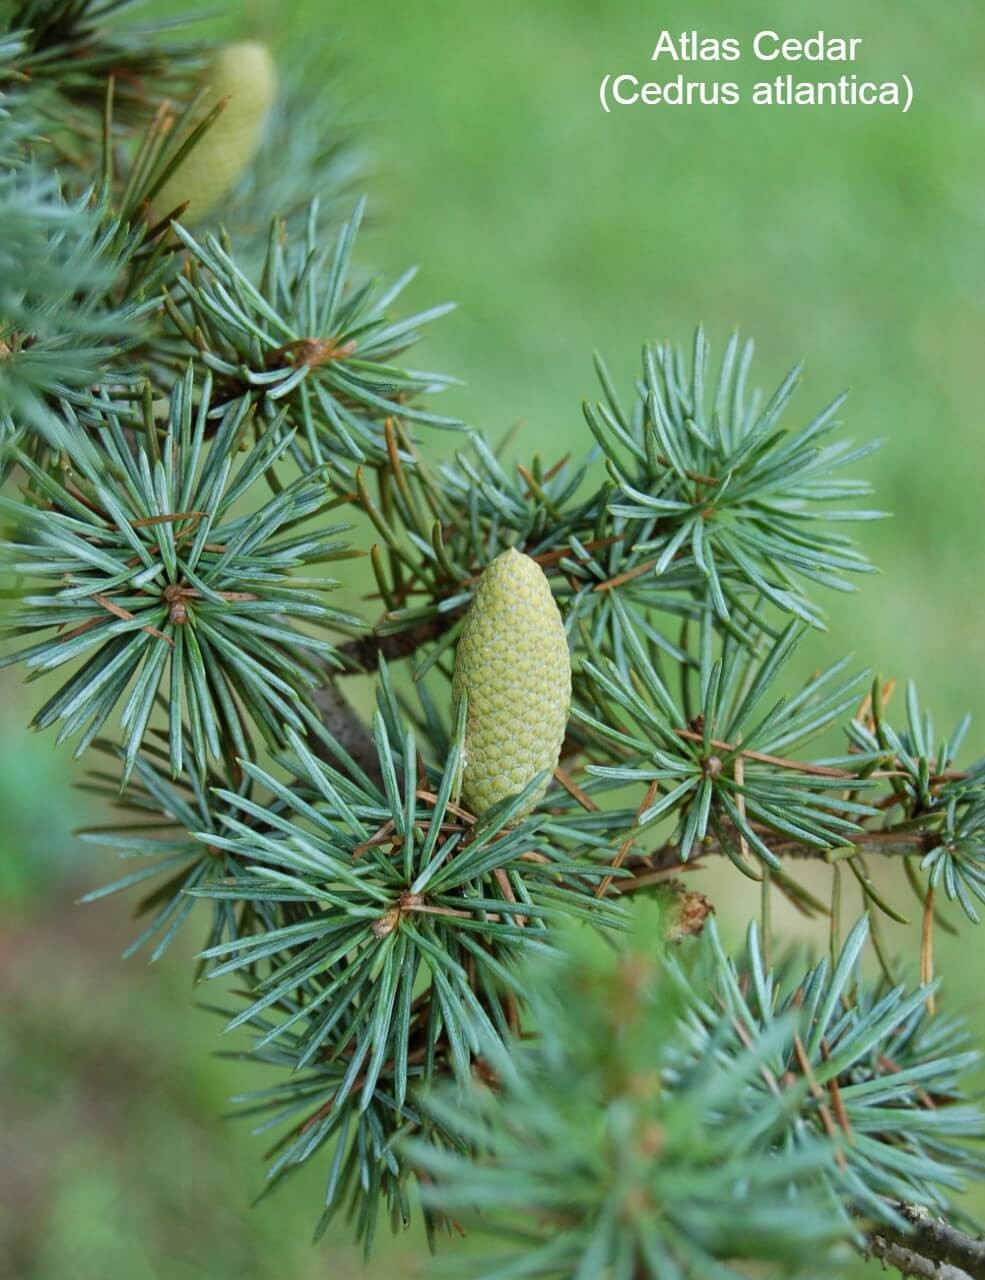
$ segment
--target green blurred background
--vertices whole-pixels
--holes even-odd
[[[967,707],[983,726],[980,514],[985,490],[983,325],[985,200],[985,14],[970,0],[906,10],[892,0],[816,4],[811,23],[777,0],[737,6],[724,0],[501,0],[497,3],[389,0],[295,0],[289,24],[324,61],[326,83],[349,104],[372,155],[373,229],[362,245],[365,261],[393,275],[413,261],[423,266],[410,301],[458,300],[461,310],[442,322],[415,363],[459,374],[468,384],[442,404],[497,436],[522,420],[526,445],[551,456],[588,442],[579,400],[594,393],[590,354],[598,346],[627,385],[643,338],[688,339],[699,319],[719,351],[734,325],[758,340],[757,382],[771,384],[802,356],[808,371],[793,414],[803,420],[846,385],[854,388],[845,415],[854,438],[886,440],[866,469],[894,520],[860,527],[865,546],[884,570],[856,596],[831,601],[831,632],[809,641],[804,665],[850,650],[888,676],[916,676],[943,729]],[[75,844],[70,833],[92,810],[71,788],[68,755],[22,729],[37,699],[6,670],[0,677],[0,1056],[6,1114],[0,1146],[0,1274],[6,1280],[266,1280],[417,1275],[426,1257],[418,1234],[388,1246],[365,1268],[340,1229],[317,1250],[308,1245],[323,1169],[251,1212],[247,1201],[262,1186],[261,1143],[218,1119],[229,1093],[257,1079],[209,1056],[217,1041],[215,1019],[193,1008],[188,941],[154,969],[118,958],[132,928],[123,901],[75,908],[77,894],[111,877],[111,861]],[[661,28],[745,39],[766,26],[801,36],[824,30],[864,38],[857,72],[877,80],[907,72],[916,89],[914,109],[633,108],[603,115],[596,90],[604,72],[632,71],[644,78],[767,78],[754,63],[652,67],[648,57]],[[974,1007],[985,972],[979,934],[939,947],[951,999]],[[236,4],[224,30],[285,43],[283,5]],[[771,66],[816,79],[824,69]],[[909,906],[902,886],[887,881],[893,900]],[[890,939],[902,951],[913,941],[899,928]]]

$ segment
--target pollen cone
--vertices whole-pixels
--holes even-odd
[[[189,205],[183,220],[193,223],[200,221],[219,205],[254,158],[259,146],[264,120],[276,97],[277,77],[271,54],[265,46],[256,42],[243,42],[226,46],[217,52],[205,82],[207,92],[199,113],[200,120],[223,98],[229,99],[224,110],[189,153],[153,200],[156,215],[163,217],[187,199]]]
[[[531,558],[512,549],[493,559],[481,576],[457,648],[453,693],[455,702],[467,694],[467,715],[462,792],[463,803],[478,815],[496,803],[521,791],[537,774],[547,770],[548,777],[528,808],[540,798],[558,761],[568,715],[571,692],[571,666],[566,634],[547,579],[541,567]]]

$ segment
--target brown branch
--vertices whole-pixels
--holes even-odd
[[[105,595],[93,592],[92,599],[111,614],[122,620],[132,621],[136,620],[133,613],[118,605]],[[148,623],[140,629],[145,632],[166,642],[170,647],[174,647],[174,641],[167,635]],[[81,634],[85,626],[77,630]]]
[[[565,769],[558,765],[554,771],[554,778],[581,806],[585,810],[589,812],[599,812],[599,807],[571,778]]]
[[[439,637],[457,618],[458,614],[445,614],[435,618],[427,619],[403,631],[386,635],[374,633],[358,637],[339,646],[339,653],[348,665],[339,675],[372,673],[378,669],[381,658],[389,662],[411,656],[420,646]]]
[[[711,738],[707,744],[717,751],[808,775],[843,779],[848,783],[860,781],[860,775],[856,772],[831,766],[818,765],[748,749],[742,749],[737,745],[722,740]],[[899,769],[873,771],[864,775],[865,778],[882,779],[910,776],[906,771]],[[931,781],[937,782],[964,778],[967,774],[960,770],[947,769],[933,775]],[[682,739],[700,743],[704,741],[704,734],[697,730],[677,728],[673,731]]]
[[[637,822],[643,814],[652,805],[658,790],[658,784],[656,780],[650,783],[637,810]],[[631,851],[634,840],[631,834],[620,846],[610,865],[615,870],[620,868]],[[614,877],[610,875],[601,880],[596,891],[596,898],[602,898],[608,892]]]
[[[690,868],[708,856],[723,856],[726,852],[717,839],[696,846],[686,864],[681,862],[679,845],[668,843],[649,853],[640,853],[621,859],[633,873],[633,878],[614,879],[611,889],[617,893],[629,893],[666,880],[668,876]],[[938,839],[932,832],[916,831],[861,831],[845,837],[845,844],[854,846],[858,853],[872,852],[885,856],[904,856],[925,854]],[[826,859],[826,851],[759,828],[756,832],[779,858]]]
[[[876,1256],[882,1257],[905,1275],[920,1277],[929,1276],[939,1280],[985,1280],[985,1240],[970,1235],[933,1216],[925,1207],[914,1204],[894,1203],[892,1207],[906,1220],[910,1230],[881,1225],[869,1236],[869,1244]],[[937,1269],[923,1270],[906,1270],[901,1264],[904,1256],[929,1263]],[[901,1261],[895,1261],[872,1248],[877,1240],[884,1251],[893,1252]]]
[[[330,679],[327,683],[314,691],[313,699],[326,730],[363,770],[371,779],[378,783],[382,781],[378,755],[375,744],[370,733],[360,717],[339,689],[335,681]],[[313,744],[318,754],[327,760],[331,759],[328,749],[316,739]]]
[[[593,588],[593,592],[609,591],[647,573],[654,568],[659,561],[659,557],[644,562],[605,581],[596,584]]]
[[[905,1277],[911,1277],[915,1280],[972,1280],[970,1273],[947,1264],[939,1264],[935,1259],[920,1254],[910,1248],[889,1239],[883,1233],[874,1233],[869,1236],[862,1252],[864,1256],[877,1259],[882,1262],[884,1268],[893,1268]]]
[[[835,767],[810,764],[749,749],[740,749],[737,745],[719,739],[709,738],[707,746],[728,754],[738,753],[745,758],[806,774],[850,780],[856,780],[857,774]],[[673,731],[684,740],[701,743],[705,740],[703,734],[696,730],[678,728]]]

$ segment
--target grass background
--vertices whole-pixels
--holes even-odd
[[[777,67],[649,64],[660,27],[745,39],[764,27],[804,36],[818,29],[777,0],[738,7],[723,0],[618,0],[429,1],[296,0],[290,22],[351,106],[374,157],[370,186],[376,216],[363,256],[391,276],[413,261],[423,265],[411,302],[460,301],[416,360],[466,379],[444,404],[495,435],[521,420],[526,447],[551,456],[588,441],[578,404],[594,392],[590,353],[598,346],[625,383],[634,373],[643,338],[688,339],[700,319],[719,352],[734,325],[757,338],[759,382],[771,385],[801,356],[809,363],[793,416],[803,419],[847,384],[854,389],[844,415],[855,438],[886,440],[867,468],[892,519],[860,533],[883,572],[856,596],[832,601],[830,633],[810,640],[805,664],[852,650],[887,676],[916,676],[943,729],[967,706],[985,722],[981,682],[985,384],[982,353],[985,93],[983,12],[969,0],[915,13],[887,0],[826,0],[816,26],[864,39],[856,72],[876,80],[908,72],[917,96],[909,116],[887,109],[637,108],[602,114],[597,85],[605,71],[655,77],[766,79]],[[74,844],[70,831],[85,818],[85,800],[70,790],[68,757],[22,729],[35,700],[9,671],[0,677],[0,1064],[9,1119],[0,1136],[0,1274],[7,1280],[232,1280],[415,1275],[424,1254],[417,1235],[386,1248],[365,1268],[340,1230],[319,1250],[307,1244],[323,1171],[250,1213],[245,1205],[261,1184],[260,1144],[216,1118],[229,1094],[251,1078],[208,1055],[216,1043],[214,1019],[191,1008],[187,946],[154,970],[117,960],[130,928],[121,902],[76,909],[73,898],[110,875],[110,862]],[[973,1004],[985,975],[980,933],[940,951],[953,999]],[[284,43],[286,20],[273,5],[239,4],[225,29]],[[803,63],[783,69],[814,79],[827,73]]]

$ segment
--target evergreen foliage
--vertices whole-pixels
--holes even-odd
[[[767,971],[753,925],[747,953],[737,966],[725,955],[713,922],[696,954],[667,958],[649,935],[618,951],[551,963],[528,975],[531,1020],[543,1031],[534,1042],[486,1048],[502,1092],[475,1081],[466,1091],[434,1090],[426,1106],[435,1122],[470,1139],[466,1151],[434,1146],[416,1137],[407,1143],[412,1159],[428,1175],[425,1202],[468,1216],[511,1251],[476,1263],[470,1274],[487,1278],[509,1275],[706,1278],[738,1275],[720,1260],[770,1259],[788,1274],[814,1275],[837,1262],[863,1214],[904,1225],[892,1202],[903,1199],[939,1206],[958,1166],[969,1159],[966,1140],[982,1133],[982,1114],[962,1100],[955,1078],[978,1060],[954,1026],[929,1022],[925,989],[869,989],[857,966],[867,927],[862,920],[830,967],[824,960],[791,989],[790,976]],[[925,1105],[913,1113],[913,1089],[921,1089]],[[849,985],[857,988],[846,1010],[843,999]]]
[[[823,617],[817,593],[850,590],[871,567],[841,526],[878,517],[850,469],[866,452],[839,436],[840,396],[803,424],[793,399],[799,368],[767,399],[751,389],[752,344],[730,339],[716,371],[702,330],[689,350],[649,343],[635,384],[621,394],[601,357],[581,457],[519,459],[431,403],[454,379],[408,364],[408,353],[445,305],[407,316],[399,298],[412,273],[383,284],[361,267],[355,152],[342,119],[315,122],[291,89],[274,106],[255,163],[210,215],[186,226],[181,166],[220,117],[201,89],[216,52],[167,27],[128,26],[125,0],[24,1],[0,10],[0,467],[7,664],[46,684],[34,721],[98,760],[83,784],[115,809],[114,821],[84,833],[128,860],[124,875],[88,898],[136,889],[140,947],[159,959],[188,920],[205,925],[199,966],[243,1058],[270,1068],[269,1083],[237,1101],[261,1133],[274,1129],[269,1188],[313,1159],[327,1178],[318,1233],[340,1214],[369,1249],[383,1208],[395,1230],[421,1210],[431,1235],[466,1218],[495,1234],[500,1257],[475,1261],[474,1275],[626,1280],[729,1276],[750,1261],[781,1275],[839,1267],[855,1248],[918,1276],[939,1261],[985,1276],[953,1193],[984,1171],[975,1147],[985,1124],[966,1087],[977,1057],[933,981],[933,931],[975,921],[985,894],[985,762],[960,759],[967,722],[942,740],[909,684],[901,723],[888,685],[839,661],[797,687],[786,661]],[[487,567],[512,548],[542,570],[570,648],[573,700],[558,764],[478,813],[463,786],[470,699],[484,696],[481,654],[454,690],[455,653]],[[682,871],[721,854],[723,871],[759,882],[764,910],[733,959]],[[773,956],[772,896],[830,921],[831,957]],[[924,925],[915,985],[890,929],[906,916],[870,873],[874,857],[902,863]],[[503,756],[532,705],[501,697]],[[499,623],[482,632],[506,678],[514,636]],[[370,676],[376,707],[366,723],[345,694]],[[858,887],[862,916],[843,927],[845,872]],[[804,859],[823,864],[831,895],[801,882]]]

